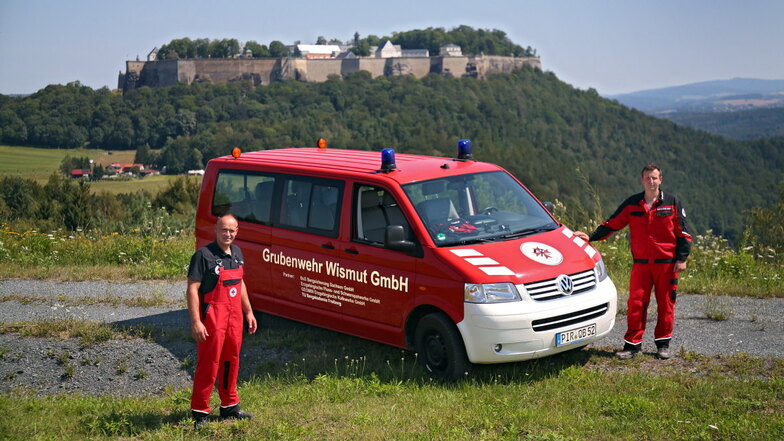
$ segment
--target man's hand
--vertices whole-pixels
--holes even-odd
[[[250,311],[246,313],[245,318],[247,323],[248,329],[249,334],[253,334],[256,332],[257,328],[257,321],[253,312],[251,311]]]
[[[686,270],[687,265],[686,262],[676,261],[675,264],[674,268],[674,272],[681,272],[685,270]]]
[[[199,321],[192,324],[192,336],[196,342],[202,342],[206,341],[206,340],[209,335],[205,327],[201,321]]]
[[[581,239],[586,242],[589,242],[589,235],[581,231],[575,231],[574,234],[577,237]]]

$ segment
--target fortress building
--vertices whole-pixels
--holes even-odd
[[[148,61],[126,61],[126,71],[119,74],[118,87],[125,92],[142,86],[157,87],[171,86],[180,83],[250,81],[255,85],[267,85],[275,81],[291,79],[308,82],[322,82],[332,75],[342,76],[359,71],[368,71],[373,77],[403,75],[412,75],[419,79],[431,73],[454,77],[472,77],[482,79],[493,73],[509,72],[528,66],[541,69],[540,57],[515,57],[476,55],[463,56],[459,46],[450,45],[442,48],[439,56],[428,56],[426,50],[414,51],[402,50],[387,41],[369,57],[356,57],[349,53],[339,53],[332,48],[316,55],[314,48],[306,48],[310,56],[279,58],[253,58],[241,57],[226,59],[181,59],[157,60],[157,48],[147,56]]]

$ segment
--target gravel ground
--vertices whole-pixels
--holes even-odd
[[[42,394],[76,392],[94,395],[111,394],[120,396],[156,393],[167,387],[190,387],[196,348],[189,335],[189,320],[184,304],[185,282],[155,282],[120,283],[100,282],[63,282],[13,279],[0,281],[0,323],[7,324],[70,318],[128,326],[151,326],[166,331],[167,338],[150,341],[138,338],[110,341],[81,349],[79,340],[62,340],[22,337],[15,333],[0,334],[0,393],[22,387]],[[681,349],[709,356],[744,353],[761,358],[784,358],[784,341],[779,337],[784,330],[784,299],[757,299],[684,295],[678,298],[675,335],[671,346],[676,352]],[[247,378],[254,367],[268,360],[287,360],[289,355],[270,349],[258,337],[244,341],[240,378]],[[598,348],[621,347],[626,319],[620,316],[609,337],[593,345]],[[655,352],[651,328],[645,336],[644,352]],[[707,319],[706,310],[727,315],[728,319],[720,321]],[[655,322],[655,308],[651,307],[649,329]]]

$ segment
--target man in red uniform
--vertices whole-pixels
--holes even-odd
[[[220,418],[250,419],[252,415],[240,410],[236,386],[239,367],[239,355],[242,342],[243,324],[247,323],[249,333],[254,334],[257,328],[257,322],[251,308],[243,278],[244,259],[240,248],[232,244],[238,232],[238,223],[235,217],[229,214],[219,217],[216,226],[216,240],[195,252],[190,262],[186,295],[192,328],[192,335],[197,344],[197,363],[195,368],[191,407],[196,428],[207,422],[210,411],[210,397],[217,378],[219,395],[221,401]]]
[[[630,229],[630,241],[633,263],[630,279],[627,319],[627,331],[624,337],[624,348],[617,354],[620,359],[631,358],[640,353],[652,288],[655,288],[658,317],[654,335],[658,358],[670,358],[669,344],[673,334],[674,310],[677,295],[678,273],[686,269],[686,260],[690,252],[691,236],[688,230],[685,211],[678,196],[661,191],[662,176],[660,168],[655,164],[648,164],[642,169],[641,178],[644,192],[632,196],[622,203],[611,217],[604,222],[589,236],[581,231],[574,234],[588,241],[604,240],[612,234],[628,225]]]

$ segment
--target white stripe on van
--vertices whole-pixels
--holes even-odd
[[[481,256],[482,256],[482,254],[476,250],[472,249],[456,249],[454,250],[450,250],[451,252],[460,257]]]
[[[516,275],[513,271],[508,268],[504,266],[494,266],[490,267],[478,267],[488,275]]]
[[[479,257],[475,258],[466,258],[465,260],[469,263],[476,266],[485,265],[499,265],[499,263],[493,259],[488,257]]]

